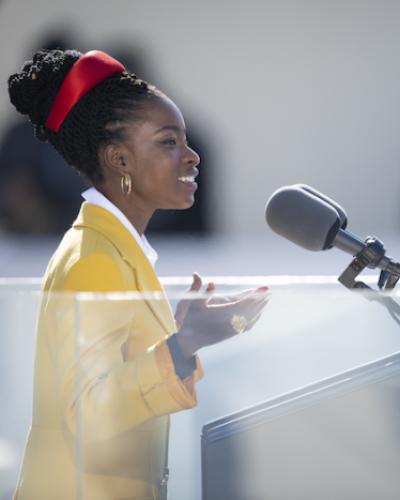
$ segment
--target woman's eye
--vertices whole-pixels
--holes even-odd
[[[163,144],[172,145],[176,145],[176,143],[177,143],[175,138],[169,138],[165,140],[164,139]]]

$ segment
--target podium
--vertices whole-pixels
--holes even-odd
[[[203,427],[201,439],[202,451],[202,482],[203,500],[322,500],[394,500],[399,498],[400,492],[400,352],[357,368],[213,421]]]
[[[196,385],[198,405],[193,409],[172,414],[169,453],[170,476],[167,494],[174,500],[238,500],[303,500],[390,500],[399,498],[400,484],[400,402],[399,379],[400,328],[383,307],[338,286],[335,277],[224,277],[216,281],[219,294],[229,294],[268,283],[273,298],[252,330],[218,345],[200,351],[205,377]],[[38,290],[38,282],[11,282],[0,284],[0,317],[2,325],[0,364],[0,400],[5,402],[0,421],[0,499],[11,498],[16,482],[31,422],[33,373],[35,355],[37,315],[44,297]],[[118,326],[126,307],[139,312],[143,296],[69,294],[51,299],[59,301],[56,318],[64,327],[66,319],[71,322],[71,337],[78,376],[86,368],[80,362],[88,328],[83,314],[89,306],[97,310],[96,325],[107,330],[108,318]],[[172,308],[183,298],[190,280],[171,277],[163,280]],[[97,425],[87,428],[78,418],[79,431],[73,442],[78,465],[86,457],[83,444],[89,430],[96,440]],[[98,457],[108,460],[111,451],[107,447]],[[76,485],[82,492],[81,477],[77,474]],[[157,294],[145,297],[146,301],[160,299]],[[393,299],[400,302],[396,292]]]

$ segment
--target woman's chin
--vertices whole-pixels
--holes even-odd
[[[191,208],[194,204],[195,203],[195,199],[193,195],[190,199],[189,201],[188,199],[184,207],[183,208],[183,209],[187,209]]]
[[[186,197],[185,199],[181,199],[174,207],[170,207],[173,209],[178,210],[183,210],[191,208],[194,204],[195,203],[195,199],[194,195],[189,196],[191,197]]]

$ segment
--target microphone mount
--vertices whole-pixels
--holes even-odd
[[[400,277],[400,264],[391,259],[387,259],[387,264],[380,274],[378,282],[379,290],[375,290],[363,282],[356,279],[363,270],[367,267],[372,268],[376,268],[385,255],[385,249],[381,241],[373,237],[368,237],[365,241],[362,249],[353,259],[349,265],[342,274],[338,278],[339,282],[351,290],[361,290],[368,293],[363,294],[368,300],[377,302],[385,307],[395,322],[400,326],[400,305],[391,297],[382,292],[382,290],[389,292],[395,287]]]
[[[374,290],[363,282],[356,279],[363,270],[367,267],[372,269],[376,268],[384,257],[386,252],[382,242],[376,238],[368,236],[365,241],[363,248],[353,259],[349,265],[338,278],[338,281],[346,287],[353,290],[357,289],[370,290],[379,294],[380,293]],[[379,289],[389,291],[393,289],[397,283],[400,277],[400,264],[393,261],[389,260],[388,264],[385,269],[381,271],[378,282]]]

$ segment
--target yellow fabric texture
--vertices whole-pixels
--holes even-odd
[[[168,442],[169,414],[196,406],[195,383],[203,374],[199,359],[195,373],[182,382],[176,374],[166,340],[177,329],[170,306],[158,278],[137,242],[113,214],[102,208],[85,202],[72,228],[67,232],[48,265],[43,284],[44,293],[38,319],[34,382],[33,417],[14,500],[69,500],[77,498],[86,500],[157,499],[157,484],[162,478]],[[77,296],[75,292],[141,292],[145,298],[123,296],[123,300],[87,293]],[[145,292],[156,292],[157,296],[147,296]]]

